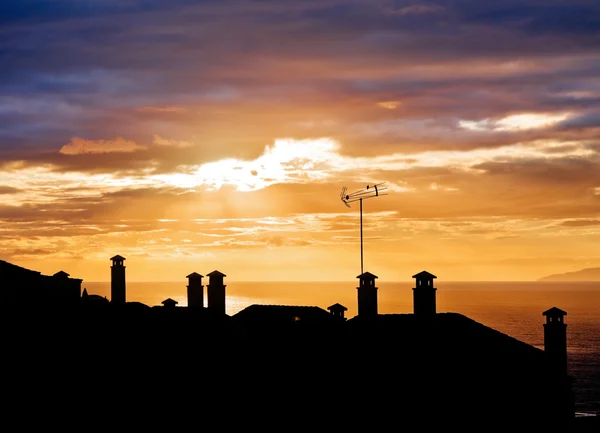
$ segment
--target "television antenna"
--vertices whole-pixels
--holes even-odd
[[[387,195],[387,186],[385,186],[385,181],[380,183],[376,183],[372,185],[367,185],[366,188],[359,190],[349,194],[347,192],[347,188],[343,186],[340,196],[342,202],[349,208],[351,207],[349,203],[358,201],[360,205],[360,245],[361,267],[361,276],[363,273],[363,229],[362,220],[363,222],[362,212],[363,206],[361,201],[371,198],[377,197],[383,195]]]

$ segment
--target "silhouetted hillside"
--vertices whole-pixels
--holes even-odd
[[[590,282],[595,281],[600,282],[600,267],[595,268],[589,268],[577,271],[570,272],[559,274],[554,274],[538,279],[538,281],[555,281],[559,282],[562,281],[567,282],[571,281],[586,282]]]

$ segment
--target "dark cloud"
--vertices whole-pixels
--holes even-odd
[[[571,188],[578,185],[587,188],[597,186],[600,182],[600,158],[589,159],[581,157],[567,157],[548,160],[544,159],[529,159],[506,162],[488,162],[474,166],[474,168],[483,170],[490,176],[512,177],[530,186],[532,183],[544,185],[550,188]]]
[[[135,162],[125,157],[111,162],[99,159],[96,170],[137,167],[150,158],[162,160],[160,170],[172,170],[181,160],[207,160],[248,152],[244,157],[254,156],[276,136],[313,136],[324,134],[346,140],[356,150],[387,150],[383,138],[357,134],[349,125],[411,119],[442,119],[449,122],[462,118],[497,117],[518,111],[576,110],[580,124],[594,123],[599,99],[563,95],[568,90],[593,90],[600,68],[598,61],[598,4],[581,1],[505,1],[500,4],[475,1],[439,1],[422,4],[406,1],[379,0],[349,1],[145,1],[141,0],[80,2],[31,0],[0,5],[0,63],[10,66],[0,69],[0,121],[5,126],[0,133],[0,158],[30,158],[31,150],[55,151],[76,136],[89,140],[108,140],[120,136],[144,145],[156,133],[172,139],[198,142],[200,152],[148,153]],[[393,149],[412,138],[414,147],[456,146],[499,145],[499,137],[453,138],[452,132],[420,138],[411,132],[396,137]],[[298,122],[334,116],[338,124],[301,131]],[[85,158],[56,161],[65,171],[81,163],[81,170],[93,170]],[[376,103],[396,99],[404,103],[398,110],[382,110]],[[140,107],[169,107],[184,107],[185,111],[140,111]],[[531,58],[531,64],[511,69],[506,64],[523,62]],[[487,69],[477,72],[478,65],[471,62],[488,62]],[[51,152],[40,158],[55,160]]]
[[[561,223],[562,226],[573,227],[580,227],[593,226],[600,225],[600,220],[568,220],[570,221],[565,221]]]
[[[10,258],[36,257],[42,257],[50,255],[57,251],[45,249],[29,249],[25,250],[21,249],[12,249],[14,250],[9,250],[4,253]]]
[[[562,129],[572,129],[595,128],[600,128],[600,112],[589,112],[566,120],[562,122],[558,127]],[[600,106],[600,103],[597,103],[597,106]],[[596,101],[600,102],[600,98]]]
[[[581,1],[565,1],[561,0],[547,1],[518,1],[514,0],[488,4],[484,5],[475,1],[459,2],[461,15],[467,22],[503,26],[522,31],[530,35],[550,34],[555,35],[567,35],[571,38],[579,36],[583,36],[587,38],[591,35],[600,36],[600,6],[597,2]]]
[[[4,185],[0,185],[0,195],[5,195],[14,194],[20,191],[19,189],[9,186]]]

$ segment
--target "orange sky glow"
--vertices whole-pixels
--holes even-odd
[[[353,281],[360,272],[359,205],[348,208],[339,200],[342,186],[353,192],[373,183],[386,182],[388,195],[363,201],[364,267],[384,281],[404,281],[425,268],[444,280],[531,280],[550,274],[600,266],[600,92],[598,35],[573,34],[568,27],[549,32],[510,27],[500,13],[484,27],[459,12],[459,2],[420,2],[354,1],[332,16],[327,11],[340,3],[329,0],[285,7],[259,2],[236,1],[235,11],[217,2],[173,8],[56,15],[44,20],[23,19],[3,24],[3,47],[14,59],[0,87],[0,231],[0,259],[48,274],[62,270],[85,281],[108,281],[112,255],[125,256],[129,281],[184,281],[187,274],[222,270],[230,281]],[[37,44],[21,36],[28,31],[55,35]],[[35,66],[26,55],[32,49],[37,54]]]

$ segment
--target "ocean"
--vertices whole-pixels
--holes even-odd
[[[538,348],[543,349],[543,325],[545,321],[542,312],[552,307],[557,307],[567,312],[566,316],[569,371],[572,377],[577,412],[582,415],[600,413],[600,282],[441,282],[437,283],[437,312],[456,312]],[[346,317],[351,318],[357,314],[357,281],[341,282],[230,282],[226,280],[226,313],[232,315],[252,304],[319,306],[324,309],[336,302],[347,307]],[[180,282],[127,282],[127,301],[136,301],[152,306],[159,305],[169,297],[185,307],[187,279]],[[413,282],[378,282],[378,310],[380,314],[413,313],[412,291]],[[81,285],[91,294],[105,296],[110,299],[110,282],[85,282]]]

